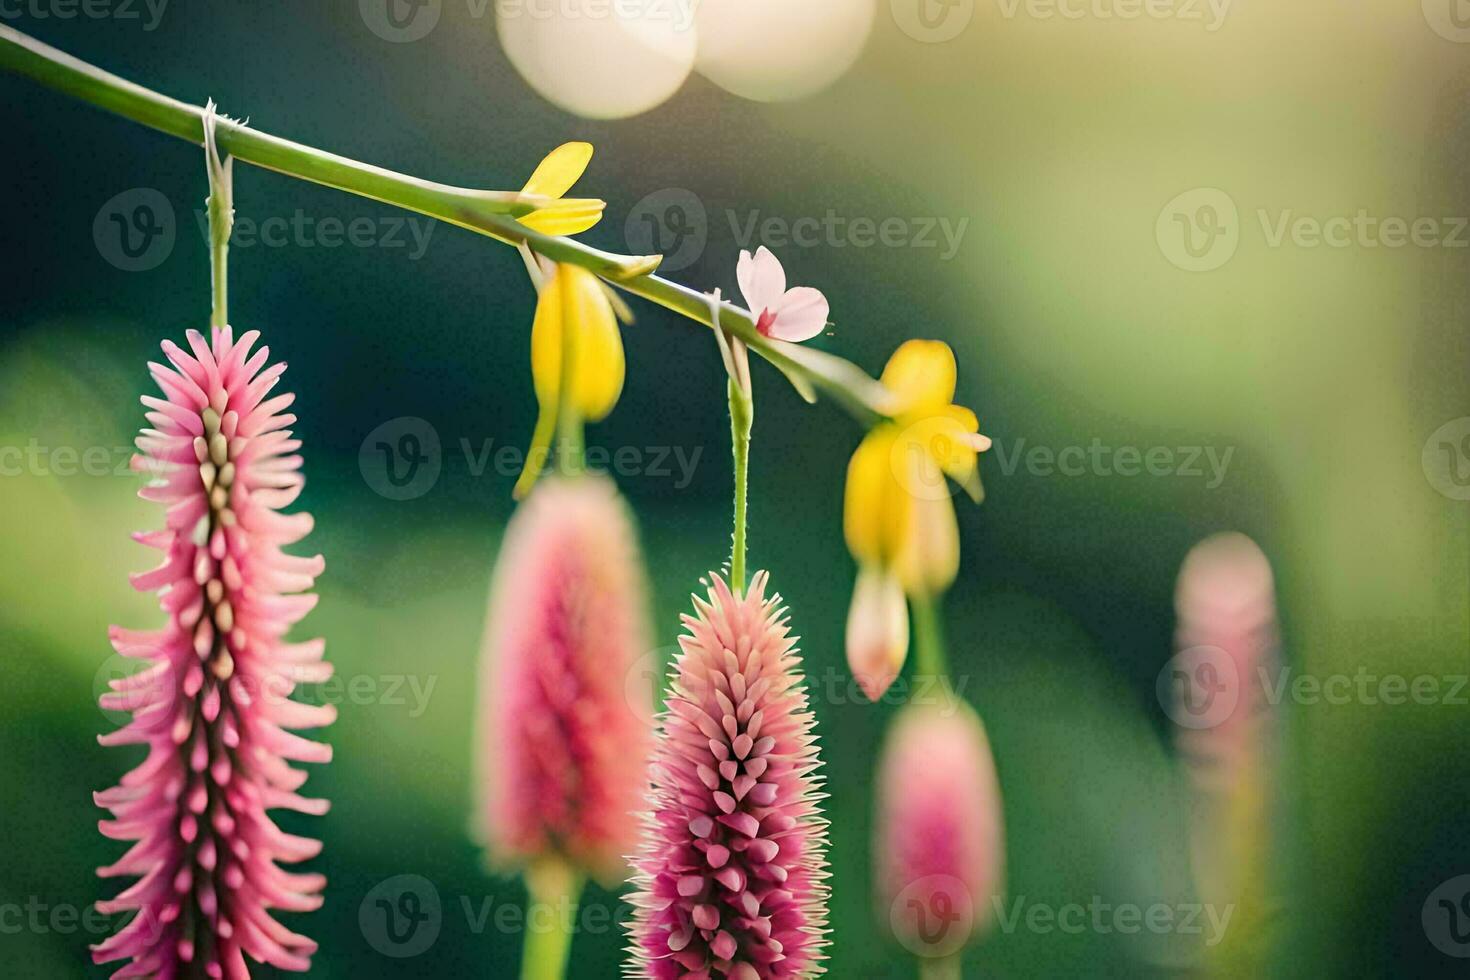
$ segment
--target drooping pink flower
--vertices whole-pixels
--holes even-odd
[[[809,977],[821,973],[826,930],[826,825],[818,807],[817,738],[780,597],[765,598],[768,574],[758,571],[744,597],[734,595],[724,580],[714,574],[706,602],[695,596],[696,615],[687,615],[660,737],[649,772],[651,784],[642,845],[638,856],[630,974],[661,980],[705,980],[718,976],[738,980]]]
[[[989,744],[978,715],[952,692],[938,703],[909,703],[894,720],[879,762],[875,858],[880,912],[902,944],[917,955],[936,958],[954,956],[988,924],[1003,884],[1004,842],[1001,796]]]
[[[148,365],[165,398],[143,397],[150,425],[139,435],[133,468],[156,477],[139,495],[166,506],[164,529],[134,536],[165,555],[159,568],[132,577],[136,589],[158,592],[168,622],[159,631],[110,630],[118,654],[143,660],[148,667],[113,683],[101,706],[132,711],[128,725],[99,739],[104,745],[145,744],[149,755],[117,785],[95,797],[114,817],[99,823],[104,836],[135,843],[119,861],[98,871],[101,876],[142,876],[131,887],[97,907],[105,914],[134,910],[128,925],[93,949],[96,963],[130,959],[115,977],[249,977],[245,957],[286,970],[305,971],[317,944],[277,923],[270,910],[309,911],[321,905],[322,874],[289,874],[275,863],[305,861],[320,852],[319,842],[281,832],[266,813],[273,808],[322,815],[328,803],[296,794],[307,775],[287,762],[327,762],[332,749],[286,731],[324,726],[336,715],[331,706],[311,706],[289,699],[296,685],[329,678],[321,641],[286,643],[285,633],[316,604],[310,590],[323,559],[289,556],[281,548],[301,540],[313,527],[309,514],[282,514],[301,491],[299,444],[287,429],[296,418],[284,412],[295,396],[268,397],[286,365],[267,366],[268,347],[250,353],[259,333],[251,330],[236,343],[227,327],[187,334],[190,352],[166,341],[162,348],[172,366]]]
[[[476,823],[495,864],[520,867],[551,856],[611,884],[623,881],[638,832],[637,812],[644,792],[644,770],[652,740],[652,677],[637,672],[649,648],[646,588],[629,511],[608,479],[590,474],[542,481],[517,511],[506,532],[493,580],[482,656],[478,752],[482,798]]]
[[[788,290],[786,274],[780,261],[766,247],[760,246],[754,256],[742,249],[737,265],[737,280],[749,308],[756,317],[756,328],[762,335],[790,342],[802,342],[818,335],[826,328],[830,307],[823,293],[813,287],[795,287]]]
[[[1276,825],[1274,760],[1278,749],[1275,708],[1267,696],[1279,664],[1279,642],[1273,570],[1267,557],[1249,537],[1236,532],[1209,536],[1193,548],[1183,562],[1176,585],[1176,654],[1161,681],[1172,688],[1173,701],[1165,704],[1176,723],[1177,746],[1190,782],[1190,839],[1196,891],[1206,903],[1239,909],[1227,941],[1207,951],[1225,975],[1260,974],[1261,939],[1273,926],[1273,911],[1280,906],[1271,875],[1271,828]]]

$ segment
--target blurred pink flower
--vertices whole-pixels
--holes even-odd
[[[969,706],[949,692],[946,703],[911,703],[899,712],[888,735],[879,764],[875,859],[881,909],[903,945],[917,955],[936,958],[956,955],[987,923],[1003,886],[1004,842],[1001,797],[990,747],[979,718]]]
[[[686,629],[650,774],[652,788],[637,865],[632,972],[655,980],[724,978],[743,980],[808,977],[821,973],[826,931],[826,825],[818,807],[817,738],[780,598],[765,598],[767,573],[757,572],[745,597],[734,596],[724,579],[714,575],[707,602],[695,596],[696,615],[683,617]]]
[[[482,655],[478,749],[481,801],[478,826],[495,864],[524,867],[544,858],[558,858],[574,868],[613,885],[627,877],[627,856],[636,844],[646,764],[652,741],[652,679],[635,673],[649,648],[646,588],[630,516],[610,480],[587,474],[540,483],[510,521],[494,575]]]
[[[1276,709],[1265,696],[1280,664],[1274,578],[1270,562],[1253,540],[1240,533],[1223,533],[1202,540],[1185,556],[1176,585],[1176,655],[1166,669],[1174,700],[1166,705],[1174,721],[1181,760],[1190,778],[1190,838],[1196,890],[1204,902],[1239,909],[1228,940],[1211,949],[1209,960],[1218,976],[1259,975],[1280,904],[1271,870],[1272,828],[1276,823],[1276,755],[1279,750]]]
[[[100,740],[103,745],[145,744],[148,757],[95,801],[114,815],[98,825],[106,837],[138,843],[100,876],[142,876],[114,899],[97,903],[103,914],[137,911],[119,932],[93,948],[95,962],[131,959],[116,977],[197,975],[248,978],[245,957],[286,970],[305,971],[317,944],[275,922],[269,910],[308,911],[321,905],[322,874],[288,874],[275,863],[305,861],[320,852],[319,842],[281,832],[266,813],[273,808],[323,815],[329,804],[296,795],[307,775],[286,762],[327,762],[331,748],[285,731],[329,725],[336,714],[331,706],[309,706],[288,698],[296,685],[328,679],[322,641],[286,644],[285,633],[316,604],[310,590],[323,559],[288,556],[281,547],[300,541],[313,527],[310,515],[279,513],[295,501],[303,485],[288,394],[266,399],[286,365],[267,366],[268,348],[250,353],[259,333],[252,330],[235,343],[229,328],[213,328],[210,342],[194,330],[186,335],[192,354],[167,341],[162,348],[172,366],[148,365],[166,398],[143,397],[150,425],[139,435],[132,467],[156,477],[139,495],[166,506],[165,527],[134,538],[166,556],[158,568],[132,577],[136,589],[158,592],[169,622],[159,631],[110,630],[117,653],[147,661],[146,669],[113,683],[100,702],[106,710],[131,709],[131,722]]]
[[[737,265],[737,279],[745,300],[756,320],[756,330],[764,336],[791,342],[802,342],[818,335],[825,329],[830,310],[828,302],[823,293],[813,287],[795,287],[788,290],[785,271],[780,261],[766,247],[760,246],[754,256],[742,249]]]

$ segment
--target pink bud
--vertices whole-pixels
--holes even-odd
[[[859,571],[849,612],[846,631],[847,658],[851,672],[868,699],[876,702],[888,689],[901,670],[907,657],[909,641],[909,616],[904,593],[897,577],[877,567],[864,567]]]

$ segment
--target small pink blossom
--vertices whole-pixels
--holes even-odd
[[[756,329],[761,335],[790,342],[803,342],[820,334],[826,327],[830,310],[828,301],[822,292],[812,287],[795,287],[788,290],[786,274],[781,263],[768,248],[761,246],[754,256],[742,249],[737,267],[737,279],[748,307],[756,317]]]

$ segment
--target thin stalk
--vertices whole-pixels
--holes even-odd
[[[210,193],[207,201],[211,267],[211,326],[223,327],[228,325],[228,247],[233,225],[233,158],[221,159],[215,137],[215,125],[217,121],[211,101],[206,108],[206,122],[204,126],[206,161]]]
[[[557,860],[531,868],[526,875],[530,908],[525,918],[521,980],[561,980],[565,977],[579,900],[583,885],[583,879]]]
[[[961,964],[959,955],[954,955],[942,958],[918,958],[918,972],[920,980],[961,980]]]
[[[731,586],[737,595],[743,595],[746,581],[746,560],[748,469],[750,443],[753,426],[754,408],[752,392],[732,377],[727,384],[730,411],[734,478],[734,505],[731,564],[730,569]]]
[[[545,258],[586,268],[618,287],[712,328],[717,325],[703,293],[653,275],[662,256],[628,256],[603,251],[566,237],[543,235],[520,224],[514,219],[552,203],[544,198],[512,192],[472,189],[434,182],[377,167],[255,130],[239,122],[220,118],[215,131],[220,153],[292,177],[318,183],[442,220],[512,245],[527,244]],[[175,100],[105,71],[8,27],[0,24],[0,70],[8,70],[67,95],[175,137],[202,145],[204,137],[203,108]],[[750,312],[724,303],[717,324],[801,384],[826,393],[867,426],[885,416],[885,394],[878,382],[849,362],[832,355],[765,338],[757,332]]]
[[[948,684],[948,674],[943,635],[938,609],[937,597],[925,594],[914,594],[910,599],[915,640],[915,667],[919,676],[939,678]]]

